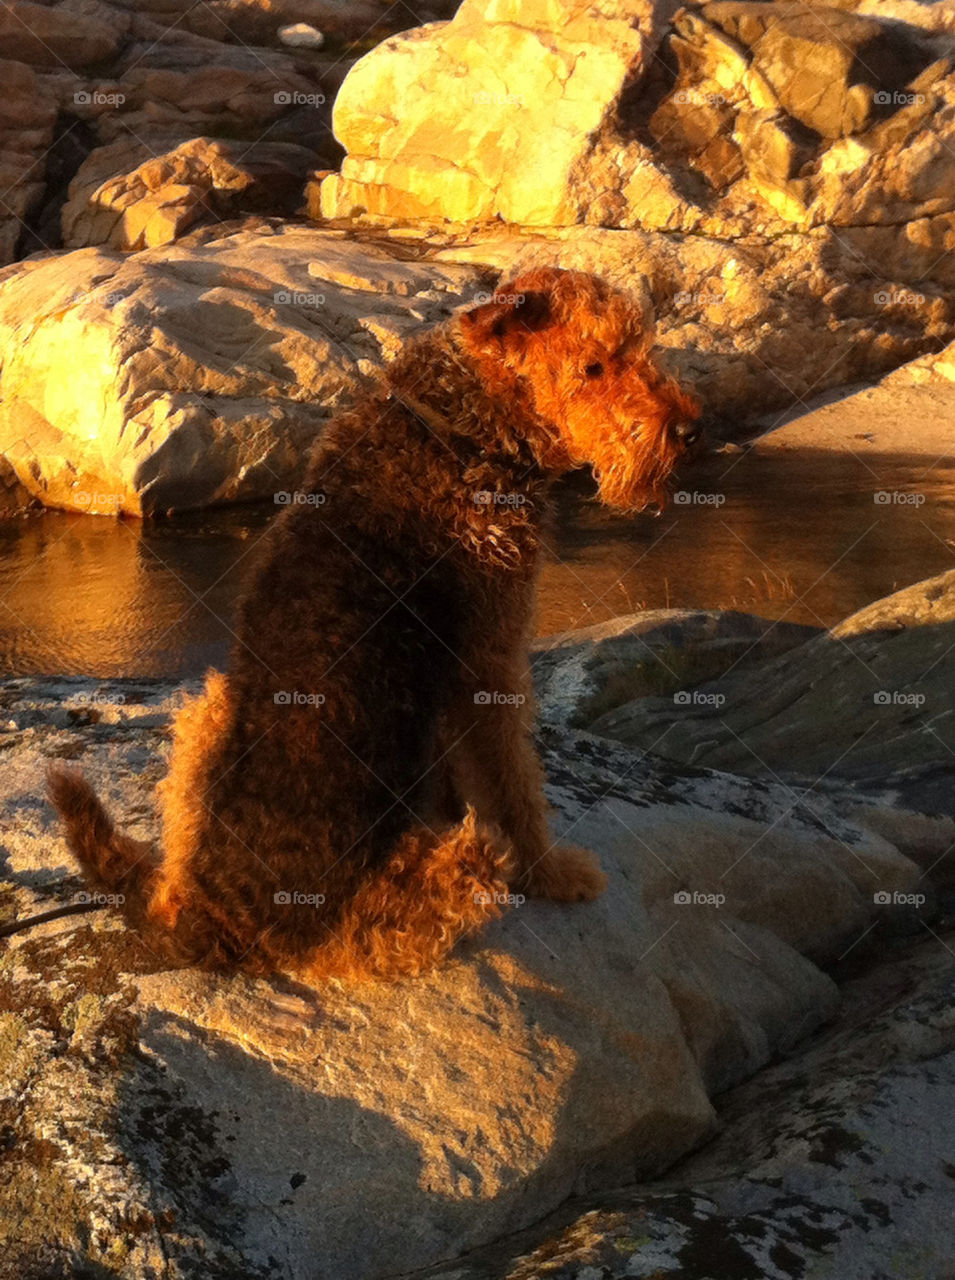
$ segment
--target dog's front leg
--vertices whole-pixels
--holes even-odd
[[[471,656],[465,694],[454,725],[456,741],[452,752],[457,786],[463,798],[474,806],[481,821],[498,827],[512,847],[516,863],[515,889],[535,895],[563,901],[587,900],[599,896],[606,882],[591,853],[573,846],[555,846],[550,839],[543,785],[543,772],[532,738],[534,708],[530,675],[522,648],[519,656],[499,651]]]

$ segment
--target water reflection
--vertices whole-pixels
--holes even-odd
[[[876,463],[812,449],[764,454],[756,452],[709,458],[677,483],[691,499],[673,503],[662,517],[621,518],[594,505],[583,479],[563,485],[539,594],[537,632],[544,634],[596,623],[644,607],[732,608],[826,626],[871,601],[909,583],[955,566],[955,467],[929,467],[923,458],[880,455]],[[236,599],[250,554],[276,509],[246,507],[151,525],[53,513],[0,526],[0,670],[7,674],[82,673],[98,676],[194,675],[225,660]],[[878,503],[875,493],[925,496],[921,504],[899,496]]]

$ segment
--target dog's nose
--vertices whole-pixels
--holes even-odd
[[[675,434],[682,444],[689,446],[693,444],[699,440],[704,432],[702,428],[697,422],[685,422],[679,424],[675,430]]]

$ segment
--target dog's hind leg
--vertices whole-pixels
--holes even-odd
[[[460,939],[500,915],[507,898],[512,863],[510,851],[497,832],[479,825],[470,809],[460,823],[437,834],[422,825],[404,834],[385,863],[369,871],[339,915],[329,925],[328,937],[302,965],[295,965],[294,975],[310,983],[331,977],[361,979],[375,978],[392,979],[415,975],[436,965]]]

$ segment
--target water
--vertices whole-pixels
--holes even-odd
[[[879,456],[877,468],[841,453],[807,451],[757,451],[709,458],[684,475],[678,486],[724,500],[672,504],[661,518],[615,516],[590,500],[587,483],[576,478],[558,493],[558,517],[540,587],[536,628],[540,636],[595,623],[645,607],[731,608],[825,627],[901,586],[955,567],[955,465],[931,466],[923,457]],[[125,676],[192,676],[225,661],[243,568],[276,509],[270,506],[205,513],[153,525],[50,512],[0,525],[0,672],[7,674],[87,674],[102,678]],[[923,495],[924,502],[874,502],[876,490]]]

